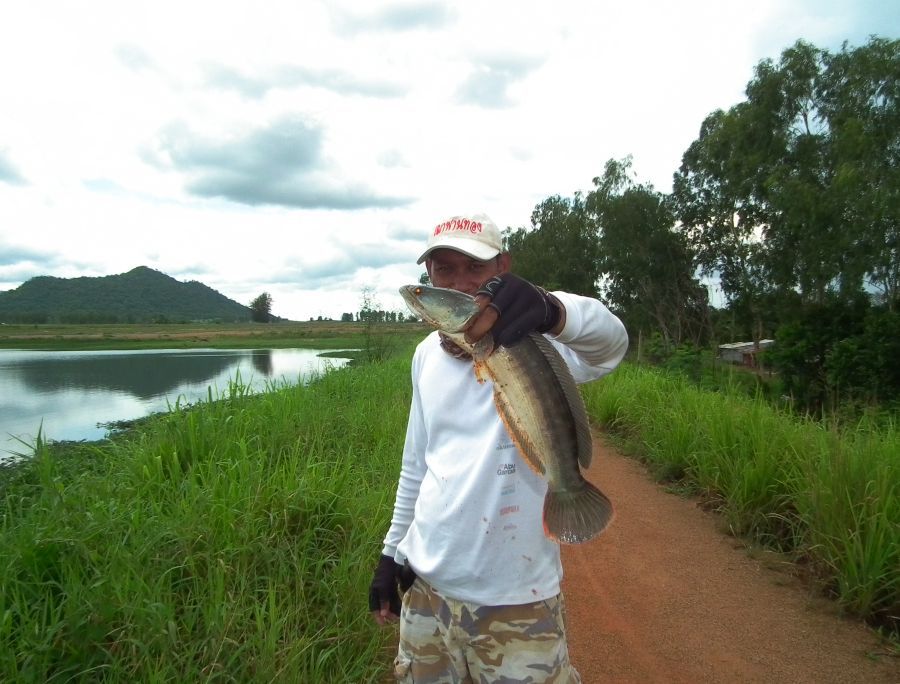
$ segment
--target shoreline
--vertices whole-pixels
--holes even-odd
[[[32,325],[16,324],[3,324],[0,328],[0,349],[63,351],[118,349],[124,350],[170,348],[177,349],[203,347],[244,349],[249,348],[278,348],[301,347],[312,349],[363,348],[370,337],[402,337],[423,336],[430,328],[417,322],[369,324],[354,322],[311,321],[304,323],[300,322],[263,324],[242,323],[234,324],[99,324],[95,325],[63,324]]]

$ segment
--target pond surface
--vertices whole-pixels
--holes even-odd
[[[43,437],[52,440],[94,440],[103,438],[108,430],[101,424],[142,417],[154,412],[164,411],[178,400],[183,404],[207,399],[210,387],[215,397],[226,395],[230,382],[238,378],[247,387],[259,392],[272,384],[294,384],[308,380],[311,375],[346,364],[348,359],[319,357],[323,350],[293,349],[223,350],[218,349],[86,351],[80,352],[0,350],[0,461],[12,452],[28,453],[31,445],[40,430]]]

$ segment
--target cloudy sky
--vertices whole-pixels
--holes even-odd
[[[897,39],[900,21],[896,0],[637,0],[615,3],[579,0],[528,3],[514,0],[288,1],[247,2],[183,0],[169,2],[10,0],[0,8],[0,290],[10,289],[39,274],[66,277],[110,275],[146,265],[180,280],[199,280],[244,305],[264,290],[272,294],[274,314],[297,320],[358,310],[363,289],[372,287],[382,308],[403,310],[396,288],[417,280],[423,268],[414,264],[431,226],[457,213],[486,211],[502,228],[527,226],[533,207],[547,197],[589,190],[608,159],[632,155],[637,179],[668,192],[672,175],[707,114],[740,101],[754,66],[802,38],[824,48],[863,44],[871,34]]]

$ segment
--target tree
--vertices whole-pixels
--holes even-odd
[[[627,158],[619,161],[610,160],[606,163],[604,175],[593,180],[595,188],[587,197],[585,203],[588,215],[598,228],[599,264],[605,298],[619,313],[632,333],[642,332],[647,335],[654,331],[659,332],[667,347],[687,342],[700,345],[708,332],[707,293],[694,275],[693,256],[685,236],[673,228],[675,223],[669,199],[648,185],[638,185],[630,177],[631,159]]]
[[[855,272],[864,271],[867,284],[877,289],[890,310],[894,310],[900,300],[900,105],[900,41],[873,38],[865,46],[850,50],[845,42],[839,54],[823,54],[824,71],[817,85],[819,106],[830,127],[835,171],[832,190],[840,205],[844,223],[851,228],[855,242],[852,253],[860,257],[853,265]]]
[[[761,151],[769,146],[770,141],[756,140],[743,113],[746,108],[739,105],[728,112],[717,111],[708,116],[702,124],[699,138],[693,142],[683,156],[681,168],[674,178],[672,199],[675,216],[694,254],[696,264],[703,275],[718,278],[727,301],[741,300],[748,311],[755,340],[763,338],[761,301],[769,287],[765,272],[764,252],[760,225],[763,219],[758,194],[756,171],[763,163]]]
[[[764,177],[758,173],[760,188],[759,197],[766,241],[765,258],[768,276],[777,291],[798,290],[806,303],[823,303],[829,292],[838,291],[850,294],[859,291],[861,276],[852,246],[854,234],[843,221],[840,198],[834,193],[835,165],[832,133],[828,118],[822,111],[817,89],[826,52],[799,40],[795,45],[784,51],[777,65],[767,61],[761,64],[747,89],[748,99],[747,115],[753,130],[774,140],[764,161]]]
[[[776,344],[767,353],[767,357],[779,374],[784,391],[794,400],[799,408],[818,413],[827,408],[832,408],[837,398],[836,386],[829,380],[829,361],[837,344],[842,343],[846,349],[847,340],[856,338],[863,333],[867,309],[867,302],[845,302],[832,292],[824,302],[809,303],[790,321],[780,326],[775,335]],[[839,363],[838,376],[844,379],[849,375],[843,360]]]
[[[833,292],[846,301],[854,301],[867,282],[879,288],[889,302],[896,300],[900,274],[898,222],[900,211],[900,115],[898,107],[900,60],[900,42],[872,38],[866,46],[851,51],[845,44],[837,56],[801,41],[784,51],[778,64],[768,59],[759,63],[746,90],[747,100],[724,112],[715,112],[705,119],[700,137],[687,150],[673,184],[677,216],[698,252],[698,261],[709,272],[719,274],[726,297],[744,299],[758,324],[762,315],[757,302],[769,292],[798,292],[805,303],[822,303]]]
[[[900,396],[900,366],[896,361],[900,352],[900,313],[882,306],[870,309],[863,322],[862,330],[852,336],[848,331],[832,346],[827,359],[827,376],[830,384],[843,399],[849,398],[867,402],[891,402]]]
[[[257,322],[268,323],[271,319],[272,296],[268,293],[264,291],[250,302],[249,307],[251,310],[251,320]]]
[[[505,246],[512,256],[513,268],[517,274],[550,290],[556,289],[591,296],[597,296],[599,275],[598,260],[599,254],[595,228],[585,214],[584,200],[579,192],[571,200],[556,196],[550,197],[537,206],[531,214],[531,229],[507,230],[504,235]]]

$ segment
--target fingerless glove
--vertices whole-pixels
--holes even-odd
[[[533,331],[544,333],[553,329],[560,320],[561,313],[559,300],[545,290],[511,273],[503,273],[488,280],[477,292],[491,298],[489,306],[495,309],[500,317],[490,331],[495,343],[507,347],[513,346],[529,333]]]
[[[369,611],[380,611],[383,602],[388,602],[392,614],[400,616],[400,598],[397,585],[400,567],[391,556],[382,555],[374,572],[373,579],[370,586],[369,597]]]

